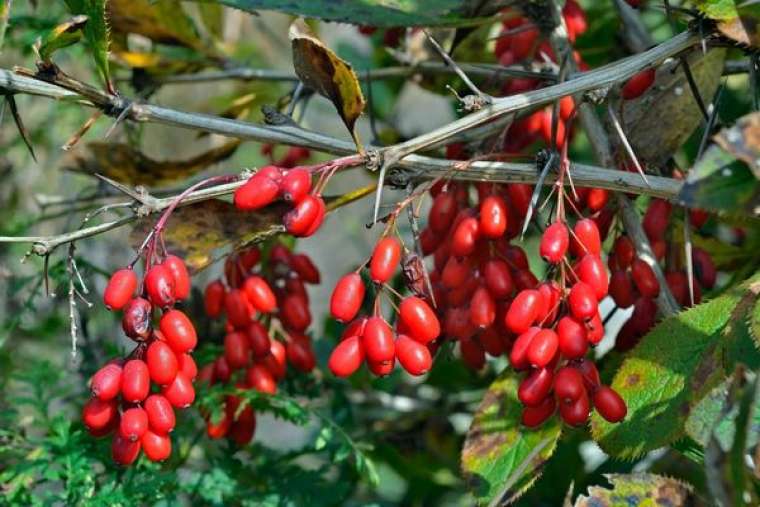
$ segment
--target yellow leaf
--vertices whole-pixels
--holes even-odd
[[[45,36],[38,39],[34,46],[35,50],[42,61],[47,62],[55,51],[72,45],[80,41],[83,36],[83,29],[89,18],[85,15],[78,15],[67,21],[58,25],[48,32]]]
[[[363,111],[365,103],[357,77],[350,65],[339,57],[316,37],[302,19],[298,19],[291,24],[289,31],[293,54],[293,60],[295,72],[304,84],[332,101],[350,132],[359,152],[363,154],[363,149],[355,128],[356,121]]]
[[[158,187],[184,180],[206,168],[231,156],[240,144],[240,140],[231,140],[190,159],[158,161],[151,158],[129,145],[120,143],[108,143],[98,142],[88,143],[85,148],[85,153],[78,152],[73,155],[73,159],[63,167],[68,170],[90,174],[98,173],[123,184],[151,187]]]

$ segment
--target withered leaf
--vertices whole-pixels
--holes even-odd
[[[359,152],[364,152],[354,125],[364,109],[365,101],[356,75],[350,65],[339,57],[316,37],[302,19],[297,19],[290,25],[289,34],[292,47],[294,68],[297,75],[304,84],[332,101],[353,138]]]
[[[84,154],[80,150],[74,154],[72,160],[65,165],[63,169],[90,174],[98,173],[120,183],[150,187],[159,187],[184,180],[210,166],[231,156],[240,144],[240,140],[230,140],[219,146],[186,160],[172,160],[158,161],[147,156],[128,144],[117,143],[94,142],[86,144]]]
[[[758,179],[760,179],[760,113],[751,113],[742,117],[731,127],[723,130],[716,135],[714,139],[725,151],[747,164]]]
[[[678,480],[667,477],[646,473],[633,473],[631,474],[610,474],[604,475],[612,485],[611,489],[595,486],[589,487],[587,496],[580,495],[575,503],[575,507],[587,507],[629,505],[669,505],[673,506],[688,505],[690,500],[693,500],[693,492],[691,486]]]
[[[661,166],[678,150],[700,124],[702,119],[702,114],[692,93],[685,74],[677,59],[659,66],[654,85],[640,98],[635,100],[617,101],[613,106],[621,117],[625,132],[639,161],[644,165]],[[700,49],[688,54],[687,61],[704,103],[708,104],[715,94],[720,81],[726,52],[725,48],[714,48],[703,54]],[[618,139],[614,139],[618,144],[618,153],[625,153]]]
[[[208,266],[228,248],[237,249],[245,245],[262,241],[284,230],[281,217],[288,207],[281,205],[274,205],[253,213],[239,211],[232,203],[217,199],[213,199],[179,207],[172,214],[162,235],[168,252],[181,256],[193,271],[198,271]],[[130,243],[137,249],[158,220],[157,216],[149,216],[137,222],[130,234]]]
[[[756,2],[746,1],[742,2],[723,0],[696,0],[696,4],[700,11],[708,18],[716,21],[718,31],[728,38],[747,46],[760,47],[760,5]]]

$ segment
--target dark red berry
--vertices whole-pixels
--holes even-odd
[[[513,368],[517,370],[521,370],[527,368],[529,365],[529,361],[527,357],[527,352],[535,335],[541,331],[541,328],[537,327],[532,327],[519,335],[513,345],[510,354],[510,363]]]
[[[530,428],[534,428],[539,426],[544,423],[547,419],[553,415],[556,409],[556,403],[554,397],[548,396],[537,406],[528,406],[524,407],[521,418],[522,424]]]
[[[307,300],[300,294],[294,293],[290,293],[283,298],[279,314],[281,322],[288,329],[303,332],[311,323],[312,319]]]
[[[289,265],[298,275],[304,282],[311,284],[319,284],[321,279],[319,270],[314,264],[308,255],[304,254],[295,254],[290,258]]]
[[[152,316],[152,304],[147,300],[139,297],[131,299],[124,310],[122,320],[122,329],[127,336],[135,340],[140,341],[147,339],[151,333],[152,328],[151,324]]]
[[[645,297],[654,298],[659,295],[660,287],[657,279],[653,270],[648,263],[641,259],[638,258],[633,261],[631,269],[631,276],[634,283],[640,294]]]
[[[532,370],[523,380],[518,387],[518,397],[524,405],[533,406],[540,405],[544,399],[548,396],[552,386],[553,374],[550,368],[540,368]]]
[[[207,315],[211,318],[216,318],[220,316],[224,307],[225,288],[221,281],[215,280],[206,287],[204,294],[204,307]]]
[[[141,444],[139,440],[133,442],[122,437],[117,434],[113,437],[111,450],[113,461],[120,465],[127,466],[133,463],[137,458],[141,448]]]
[[[253,308],[242,290],[238,289],[232,289],[225,294],[225,310],[229,322],[236,328],[245,328],[250,322],[253,316]]]
[[[268,394],[275,394],[277,390],[276,382],[274,377],[268,369],[264,365],[254,364],[246,371],[246,379],[248,386],[257,391]]]
[[[554,382],[554,393],[558,400],[563,404],[567,404],[573,402],[586,394],[586,390],[582,374],[575,368],[568,366],[559,369],[555,375]]]
[[[599,386],[593,396],[593,402],[596,409],[603,418],[610,422],[615,423],[624,419],[627,413],[627,408],[625,402],[620,395],[608,386]]]
[[[248,337],[242,332],[238,331],[234,331],[225,335],[224,342],[224,356],[231,369],[236,370],[244,367],[250,362],[250,346]]]
[[[488,290],[494,299],[503,299],[511,296],[514,289],[514,283],[507,263],[499,259],[492,259],[485,264],[484,273],[485,284]]]
[[[558,336],[552,329],[541,329],[532,339],[526,353],[526,357],[531,366],[538,368],[542,368],[550,363],[555,357],[558,347]]]
[[[612,273],[609,285],[609,293],[616,305],[623,309],[627,308],[633,305],[635,298],[633,283],[628,272],[621,270],[617,270]]]
[[[134,407],[124,411],[120,419],[119,434],[121,437],[131,441],[137,441],[148,429],[148,416],[144,409],[140,407]]]
[[[288,360],[293,367],[303,372],[308,373],[312,371],[317,363],[308,337],[304,335],[291,335],[291,339],[287,342],[286,352]]]
[[[258,359],[262,359],[270,354],[272,343],[271,339],[266,329],[262,323],[258,321],[252,321],[246,329],[246,335],[250,350],[254,357]]]
[[[702,287],[706,289],[712,289],[716,283],[717,273],[715,265],[709,253],[702,249],[694,247],[692,252],[693,260],[694,274]]]
[[[585,424],[590,413],[590,402],[588,396],[584,390],[582,395],[571,403],[560,403],[559,405],[560,415],[567,424],[574,426],[579,426]]]

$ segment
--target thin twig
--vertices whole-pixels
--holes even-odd
[[[429,41],[444,60],[454,71],[459,78],[463,81],[468,88],[486,104],[489,104],[493,101],[491,96],[483,92],[475,85],[461,68],[441,46],[428,30],[423,30]]]
[[[625,149],[634,166],[646,184],[649,185],[649,182],[645,173],[628,139],[618,118],[614,111],[611,102],[608,106],[608,113],[614,129]]]

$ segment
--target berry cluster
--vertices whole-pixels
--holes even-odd
[[[288,363],[297,370],[307,373],[312,371],[316,362],[310,338],[304,333],[312,321],[305,284],[317,284],[320,280],[320,273],[307,254],[296,254],[281,244],[274,244],[270,250],[266,262],[262,262],[260,249],[254,247],[228,257],[225,263],[225,280],[215,280],[206,287],[204,301],[206,313],[212,320],[226,315],[224,353],[211,363],[202,368],[198,378],[209,383],[231,384],[241,389],[252,389],[264,393],[275,394],[278,382],[285,377]],[[228,395],[221,420],[213,421],[207,416],[207,433],[212,438],[228,437],[241,446],[249,442],[254,435],[256,420],[252,407],[247,406],[238,414],[240,401],[238,397]],[[285,339],[285,344],[273,337],[274,329]]]
[[[621,235],[616,238],[607,262],[611,272],[610,287],[610,295],[620,309],[633,307],[633,312],[630,318],[619,331],[615,346],[618,351],[630,350],[655,324],[656,308],[654,300],[659,295],[660,285],[651,267],[637,256],[633,243],[627,236]],[[664,261],[666,265],[665,278],[669,288],[678,304],[682,306],[692,306],[692,295],[689,291],[688,276],[683,259],[679,255],[682,248],[670,248],[666,236],[673,212],[672,203],[659,199],[652,199],[642,221],[643,228],[651,244],[654,255],[658,261]],[[709,253],[695,246],[692,252],[694,277],[693,292],[693,300],[695,304],[701,302],[701,289],[711,289],[716,283],[716,268]],[[709,216],[702,210],[689,210],[690,223],[697,229],[702,228]]]
[[[110,361],[93,375],[90,385],[93,396],[83,409],[82,417],[85,425],[93,436],[100,437],[114,432],[112,444],[112,455],[115,462],[127,466],[135,461],[142,449],[151,461],[164,461],[171,453],[171,440],[169,436],[175,425],[174,409],[190,407],[195,397],[193,382],[198,371],[190,354],[197,344],[196,331],[190,319],[173,305],[189,296],[191,286],[189,274],[183,261],[179,257],[168,255],[159,263],[148,268],[137,297],[138,278],[131,266],[117,271],[111,277],[104,292],[104,303],[109,310],[123,310],[122,327],[126,335],[138,344],[125,360],[118,359]],[[162,313],[156,329],[153,324],[154,311],[157,307]],[[152,391],[151,384],[159,388]]]
[[[369,263],[368,274],[377,291],[372,316],[356,318],[362,306],[366,290],[364,282],[358,270],[343,276],[337,283],[331,296],[330,307],[331,314],[336,320],[348,324],[337,347],[332,352],[328,365],[335,376],[346,377],[354,373],[365,360],[370,371],[377,376],[387,375],[393,370],[396,360],[411,375],[421,375],[427,372],[432,365],[433,341],[440,335],[441,327],[435,312],[425,300],[416,296],[403,297],[398,305],[398,318],[395,332],[380,313],[380,297],[384,294],[399,296],[387,284],[393,277],[399,266],[402,254],[400,243],[395,237],[384,236],[376,244]]]
[[[311,192],[312,188],[312,182],[311,171],[304,167],[296,167],[288,169],[273,165],[269,165],[261,168],[246,181],[234,194],[234,204],[241,211],[254,211],[267,206],[279,198],[292,205],[292,209],[284,215],[283,220],[287,232],[297,237],[308,237],[315,233],[323,222],[326,212],[326,207],[324,201],[319,194]]]

